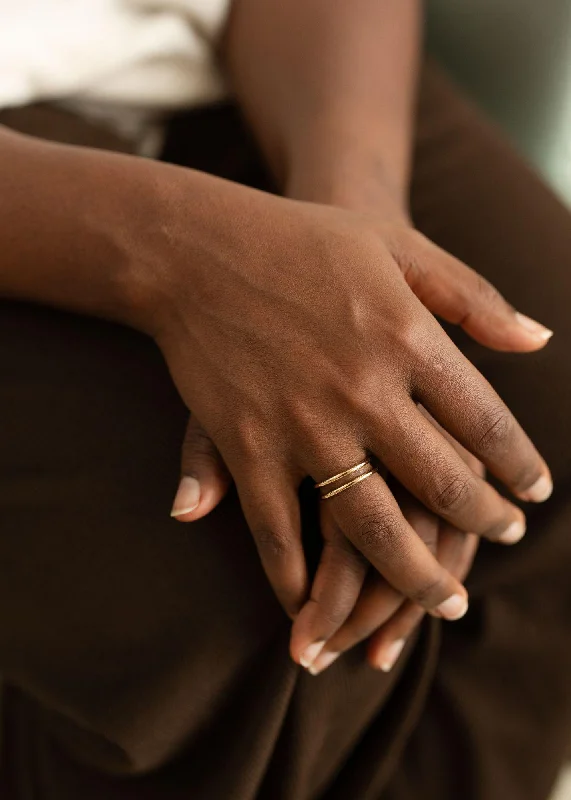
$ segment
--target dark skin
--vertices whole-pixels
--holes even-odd
[[[292,657],[298,661],[309,643],[326,641],[316,658],[307,665],[311,674],[317,674],[328,666],[344,652],[364,640],[368,639],[367,657],[371,666],[386,671],[391,669],[405,644],[426,613],[422,607],[405,599],[362,559],[348,551],[347,541],[322,506],[322,529],[324,554],[318,575],[312,584],[310,598],[294,621],[291,643]],[[477,549],[478,537],[458,530],[431,513],[395,481],[391,479],[391,487],[406,520],[429,549],[458,580],[463,581],[470,569]],[[183,519],[198,519],[211,511],[224,496],[231,482],[231,477],[213,443],[193,416],[188,426],[183,453],[183,471],[197,481],[201,491],[193,512],[183,515]],[[475,473],[483,477],[484,471],[482,465],[445,432],[439,429]],[[342,602],[352,590],[360,593],[348,616]]]
[[[363,212],[380,235],[395,241],[395,257],[409,285],[431,311],[454,323],[461,323],[468,333],[490,348],[524,352],[543,347],[549,334],[543,328],[523,327],[512,309],[490,285],[414,231],[407,210],[413,108],[421,26],[419,2],[404,0],[359,0],[352,4],[331,4],[323,0],[283,4],[277,0],[236,0],[225,42],[224,59],[239,98],[277,180],[289,196]],[[322,669],[326,660],[378,629],[370,642],[369,655],[372,666],[388,665],[387,655],[395,641],[406,640],[425,611],[418,605],[406,602],[376,573],[368,573],[366,588],[354,609],[353,604],[365,572],[356,553],[348,552],[335,527],[324,513],[323,534],[326,546],[322,567],[312,588],[310,600],[296,619],[292,635],[292,656],[299,662],[306,648],[327,639],[327,643],[313,669]],[[405,518],[459,580],[464,580],[475,552],[474,540],[430,512],[401,487],[396,491]],[[189,487],[193,510],[179,518],[190,521],[208,512],[223,494],[229,478],[214,447],[195,418],[190,424],[182,474],[198,476],[200,487]],[[465,461],[481,476],[481,464],[449,437]]]
[[[288,614],[296,620],[292,636],[292,657],[310,667],[326,639],[329,653],[340,653],[343,625],[350,617],[361,639],[387,620],[387,596],[409,621],[422,610],[453,620],[466,610],[467,596],[462,581],[466,557],[450,559],[433,540],[431,552],[413,525],[414,506],[378,474],[323,504],[324,555],[312,592],[301,544],[297,486],[308,474],[317,482],[373,455],[416,501],[451,528],[511,544],[524,533],[524,515],[479,476],[448,439],[416,406],[421,402],[438,423],[521,499],[540,501],[550,492],[549,470],[500,398],[447,337],[432,313],[459,324],[482,343],[505,350],[529,351],[541,348],[550,334],[524,324],[506,302],[477,275],[419,235],[409,224],[405,203],[416,48],[417,13],[414,2],[361,0],[346,18],[346,3],[326,12],[323,0],[282,4],[274,0],[242,0],[234,6],[224,54],[240,100],[288,198],[275,197],[195,172],[133,158],[53,145],[0,131],[0,165],[5,190],[0,199],[1,238],[4,243],[0,293],[118,320],[153,336],[163,353],[182,398],[193,412],[232,476],[269,580]],[[215,492],[180,519],[194,519],[211,508]],[[358,624],[359,602],[372,608],[375,625]],[[386,50],[367,31],[376,26],[387,34]],[[361,592],[369,564],[374,577]],[[402,32],[399,47],[394,46],[395,30]],[[382,72],[391,53],[396,61]]]

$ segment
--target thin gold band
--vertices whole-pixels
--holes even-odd
[[[344,491],[354,485],[359,483],[374,474],[377,470],[373,469],[372,470],[361,475],[357,477],[345,484],[321,496],[321,500],[325,500],[330,498]]]
[[[355,472],[365,466],[371,464],[370,460],[368,459],[342,472],[337,474],[330,478],[319,483],[314,484],[316,488],[320,488],[328,485]]]

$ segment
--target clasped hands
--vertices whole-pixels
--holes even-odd
[[[162,350],[180,394],[192,413],[183,449],[182,478],[172,515],[188,523],[212,511],[233,481],[271,586],[292,621],[291,650],[292,658],[316,675],[355,643],[369,638],[368,657],[372,665],[388,671],[425,612],[452,621],[464,615],[469,601],[462,583],[471,565],[479,536],[504,544],[515,544],[525,533],[525,514],[484,480],[484,466],[521,500],[541,503],[551,493],[551,478],[546,464],[502,400],[444,332],[434,315],[459,325],[478,342],[498,350],[526,352],[544,347],[552,332],[518,313],[479,275],[419,234],[405,218],[392,219],[278,197],[210,178],[211,217],[221,210],[218,220],[192,247],[190,256],[199,267],[192,281],[183,279],[189,240],[182,227],[166,219],[170,264],[178,264],[179,278],[162,287],[150,330]],[[301,538],[298,487],[304,478],[321,481],[372,456],[381,467],[379,473],[319,505],[323,550],[315,578],[310,584]]]

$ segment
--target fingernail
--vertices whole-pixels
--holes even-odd
[[[391,670],[398,659],[406,643],[406,639],[400,639],[393,642],[387,649],[383,656],[382,660],[379,665],[379,668],[384,672],[388,672]]]
[[[308,668],[309,674],[316,675],[323,671],[333,663],[341,654],[340,652],[329,652],[322,655],[312,664]]]
[[[521,493],[520,497],[525,500],[538,503],[543,502],[551,496],[553,489],[553,484],[551,479],[547,476],[543,475],[526,491]]]
[[[306,668],[309,668],[315,660],[323,648],[325,644],[325,640],[320,640],[307,647],[303,652],[300,657],[300,665]]]
[[[194,477],[186,476],[181,479],[178,490],[176,495],[171,513],[171,517],[177,517],[193,511],[199,505],[200,497],[200,484]]]
[[[519,324],[528,332],[541,341],[548,341],[553,335],[553,331],[527,316],[520,313],[516,312],[515,316]]]
[[[526,524],[521,520],[516,520],[510,524],[502,534],[498,537],[498,541],[505,544],[514,544],[520,541],[526,533]]]
[[[460,619],[465,615],[468,609],[468,601],[466,597],[458,594],[454,594],[434,609],[443,617],[448,620],[453,621]]]

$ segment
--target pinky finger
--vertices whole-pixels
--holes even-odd
[[[343,534],[331,516],[327,507],[321,505],[321,529],[324,542],[320,562],[313,583],[310,597],[294,621],[291,634],[290,651],[293,659],[314,674],[313,664],[326,643],[342,627],[358,600],[368,568],[368,563]]]
[[[388,622],[379,629],[370,637],[367,648],[367,658],[371,666],[388,673],[397,661],[414,631],[422,620],[426,612],[423,608],[407,600]]]
[[[367,649],[368,660],[372,667],[388,672],[398,660],[408,641],[425,615],[424,609],[413,602],[407,601],[392,617],[370,637]],[[440,533],[438,548],[438,557],[450,572],[460,580],[464,580],[472,565],[479,542],[477,535],[460,532],[450,526],[444,526]]]
[[[301,534],[301,524],[299,502],[296,490],[286,475],[270,483],[266,473],[258,474],[250,471],[247,475],[243,472],[236,484],[243,512],[257,547],[264,570],[279,601],[290,618],[295,618],[307,598],[309,581]]]
[[[182,475],[171,513],[172,517],[181,522],[192,522],[205,516],[213,510],[225,496],[232,481],[231,477],[220,454],[211,438],[204,430],[193,414],[188,424],[183,444],[181,466]]]

